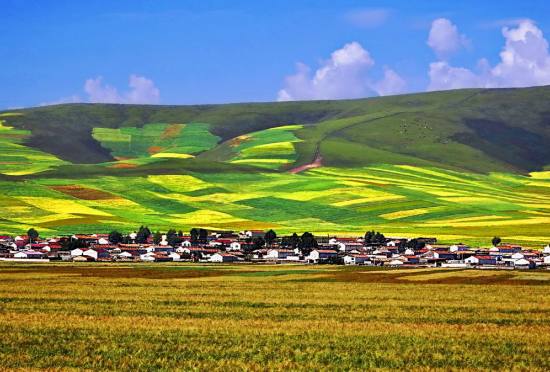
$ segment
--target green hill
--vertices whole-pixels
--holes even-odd
[[[94,104],[70,104],[0,112],[0,188],[4,214],[0,219],[0,232],[18,233],[33,225],[45,232],[106,231],[115,228],[130,230],[143,223],[158,228],[201,226],[220,229],[275,228],[282,232],[309,230],[319,233],[355,233],[374,228],[396,235],[436,235],[446,240],[484,241],[497,234],[526,242],[543,242],[550,239],[546,226],[550,218],[550,177],[544,171],[550,164],[550,87],[488,90],[473,89],[354,100],[181,106]]]

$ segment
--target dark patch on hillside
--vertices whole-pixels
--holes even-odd
[[[550,163],[550,146],[548,146],[548,140],[542,136],[518,127],[511,126],[504,122],[485,119],[467,119],[463,121],[467,127],[472,130],[472,133],[459,133],[450,138],[469,146],[476,148],[490,156],[509,164],[522,171],[529,171],[542,170],[544,166]]]

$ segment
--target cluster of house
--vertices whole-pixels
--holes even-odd
[[[400,267],[500,268],[550,268],[550,245],[540,250],[529,250],[517,245],[503,244],[489,248],[475,248],[460,244],[456,245],[438,245],[435,238],[415,238],[415,248],[407,248],[409,240],[402,238],[385,238],[383,242],[367,243],[363,238],[317,237],[317,243],[315,247],[302,248],[283,245],[282,240],[278,239],[259,248],[253,238],[264,237],[264,231],[246,231],[238,233],[211,233],[203,242],[193,241],[192,237],[184,235],[178,237],[175,244],[169,245],[165,235],[156,245],[151,236],[145,243],[135,243],[136,234],[129,234],[130,242],[113,244],[105,234],[90,234],[41,239],[30,242],[28,236],[0,236],[0,260],[9,261],[41,262],[58,260],[63,261],[143,261],[149,262],[172,261],[184,261],[222,263],[238,262],[297,263],[324,263]]]

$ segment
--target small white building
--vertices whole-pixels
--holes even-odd
[[[370,263],[370,260],[368,255],[346,255],[343,260],[345,265],[360,265],[368,263]]]
[[[215,263],[221,263],[234,262],[238,260],[238,257],[235,256],[230,254],[224,253],[216,253],[212,255],[211,254],[209,261]]]
[[[140,255],[140,260],[146,262],[154,262],[155,260],[155,258],[154,253],[150,252],[143,254]]]
[[[82,255],[90,257],[94,259],[95,260],[97,260],[98,256],[98,252],[93,249],[85,249]]]
[[[328,260],[334,258],[336,258],[338,254],[336,251],[332,250],[315,249],[310,252],[310,253],[306,258],[309,262],[313,262],[316,263],[323,260]]]
[[[75,257],[76,256],[82,256],[84,254],[84,250],[80,248],[77,248],[70,251],[71,256]]]
[[[294,251],[290,249],[269,249],[265,255],[264,256],[265,259],[280,260],[286,260],[288,256],[292,256],[294,255]]]
[[[104,238],[99,238],[101,239],[98,239],[98,244],[101,245],[107,245],[111,243],[106,239]]]
[[[513,254],[512,253],[511,257],[513,260],[517,260],[525,258],[524,257],[524,255],[522,253],[518,252]]]
[[[124,251],[120,253],[119,252],[118,257],[123,258],[132,258],[133,256],[132,254],[126,251]]]
[[[395,259],[392,260],[387,263],[388,266],[393,266],[395,267],[403,265],[403,261]]]
[[[470,256],[464,260],[465,263],[471,265],[478,265],[479,263],[479,259],[475,256]]]
[[[191,247],[192,245],[191,241],[187,240],[184,240],[181,244],[182,247]]]
[[[232,241],[234,242],[231,242],[227,249],[229,251],[240,251],[241,249],[241,243],[237,241]]]
[[[177,253],[176,252],[172,252],[168,254],[168,257],[172,258],[173,261],[179,261],[181,260],[181,256]]]
[[[513,262],[515,268],[526,268],[526,269],[534,266],[534,264],[530,261],[524,258],[522,258]]]

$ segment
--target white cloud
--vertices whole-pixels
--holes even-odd
[[[478,64],[477,72],[461,67],[454,67],[443,61],[431,63],[429,72],[430,82],[428,90],[439,90],[472,87],[483,87],[487,88],[498,87],[522,87],[544,85],[550,84],[550,60],[549,45],[542,32],[532,20],[522,20],[515,28],[505,27],[501,31],[505,39],[505,44],[500,54],[500,62],[492,68],[486,59],[481,59]]]
[[[374,94],[375,84],[369,81],[367,73],[375,63],[368,52],[358,42],[351,42],[331,54],[331,58],[323,63],[312,76],[311,69],[306,65],[298,62],[296,74],[285,77],[285,87],[278,92],[278,101],[301,100],[358,98]],[[392,71],[387,79],[393,79],[392,83],[395,87],[398,75]],[[387,86],[381,86],[381,90],[391,88],[388,81]]]
[[[378,95],[383,96],[396,94],[403,93],[406,89],[406,81],[393,70],[385,66],[384,71],[384,78],[381,80],[373,84],[373,88]]]
[[[160,91],[155,85],[153,81],[142,76],[134,75],[129,76],[129,90],[123,94],[119,94],[116,88],[108,84],[104,84],[101,76],[94,78],[87,79],[84,86],[84,89],[88,96],[88,101],[96,103],[117,103],[140,104],[155,104],[160,102]]]
[[[86,80],[84,86],[84,90],[88,96],[88,100],[91,102],[100,103],[119,103],[122,101],[122,97],[119,96],[117,89],[107,84],[103,85],[103,78],[99,76],[95,78],[90,78]]]
[[[388,19],[390,15],[390,11],[386,9],[359,9],[350,12],[346,14],[346,18],[348,22],[357,27],[366,28],[375,28],[380,26],[385,23]]]
[[[53,105],[67,103],[89,102],[94,103],[113,103],[136,104],[156,104],[160,102],[160,91],[155,85],[153,81],[142,76],[132,74],[129,78],[129,90],[120,94],[116,88],[103,82],[103,77],[99,76],[95,78],[90,78],[85,81],[83,89],[86,95],[84,99],[77,95],[61,98],[55,101],[39,103],[40,106]]]
[[[142,76],[134,75],[130,75],[129,85],[131,90],[127,92],[126,99],[128,103],[142,104],[151,103],[160,103],[160,91],[155,85],[153,81]]]
[[[457,26],[455,25],[449,20],[445,18],[438,18],[432,22],[427,43],[434,51],[439,58],[445,59],[455,52],[459,50],[463,47],[468,46],[469,42],[465,35],[459,33]]]

